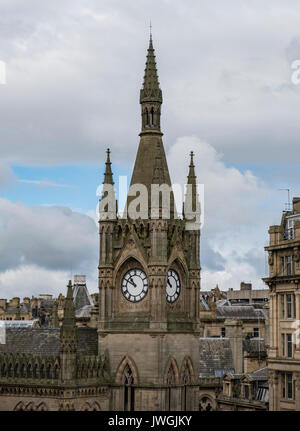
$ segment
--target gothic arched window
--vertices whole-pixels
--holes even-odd
[[[154,124],[154,108],[152,107],[150,111],[149,122],[150,126],[153,126]]]
[[[43,363],[40,368],[40,378],[43,378],[41,379],[45,378],[45,366]]]
[[[124,369],[123,375],[124,393],[124,411],[134,411],[134,382],[135,384],[134,379],[132,371],[129,365],[127,364]]]
[[[176,376],[174,366],[172,362],[171,363],[168,370],[166,378],[166,384],[168,385],[167,389],[167,393],[166,406],[168,411],[174,410],[173,407],[173,395],[172,386],[174,386],[176,382]]]
[[[30,363],[27,365],[27,376],[28,378],[32,378],[33,377],[32,366]]]

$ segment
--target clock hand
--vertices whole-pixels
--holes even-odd
[[[135,283],[132,281],[131,276],[128,280],[130,284],[131,284],[136,288],[137,287]]]
[[[172,287],[168,278],[167,283],[170,287]]]

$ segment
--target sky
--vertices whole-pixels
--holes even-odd
[[[241,281],[252,282],[254,288],[264,288],[261,278],[266,275],[267,265],[264,247],[268,243],[268,226],[279,223],[287,200],[287,192],[278,189],[291,189],[291,196],[300,196],[299,166],[300,154],[300,84],[293,77],[293,63],[300,59],[300,3],[296,0],[239,0],[151,0],[70,0],[43,2],[36,0],[0,0],[0,62],[5,64],[6,81],[0,84],[0,297],[24,296],[65,293],[68,280],[75,274],[87,274],[88,289],[97,292],[97,268],[99,253],[96,189],[103,179],[106,148],[110,148],[116,186],[120,175],[130,177],[139,141],[140,123],[139,91],[142,85],[151,21],[160,85],[163,92],[162,131],[172,183],[185,183],[188,167],[189,151],[194,150],[197,179],[204,187],[205,206],[204,223],[201,233],[201,289],[208,290],[215,287],[238,289]]]

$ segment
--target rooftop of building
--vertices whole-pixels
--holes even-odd
[[[6,340],[5,344],[0,344],[0,353],[12,353],[29,354],[41,356],[59,356],[60,350],[60,328],[44,328],[46,329],[28,327],[26,328],[7,328],[6,330]],[[97,355],[98,351],[98,344],[97,329],[81,327],[77,329],[78,347],[78,353],[88,355]]]
[[[199,378],[208,377],[222,377],[225,373],[230,372],[234,372],[234,368],[232,351],[230,341],[228,338],[199,338],[199,349],[200,371]]]

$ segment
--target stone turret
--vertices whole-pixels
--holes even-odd
[[[60,353],[61,361],[61,378],[63,383],[70,383],[75,377],[76,363],[77,341],[77,331],[75,317],[75,312],[73,300],[72,287],[72,283],[70,279],[69,281],[67,295],[64,306],[64,314],[63,321],[60,332],[60,337],[61,349]]]
[[[58,328],[59,326],[58,309],[58,305],[57,301],[54,301],[52,310],[51,323],[51,327],[54,328]]]

